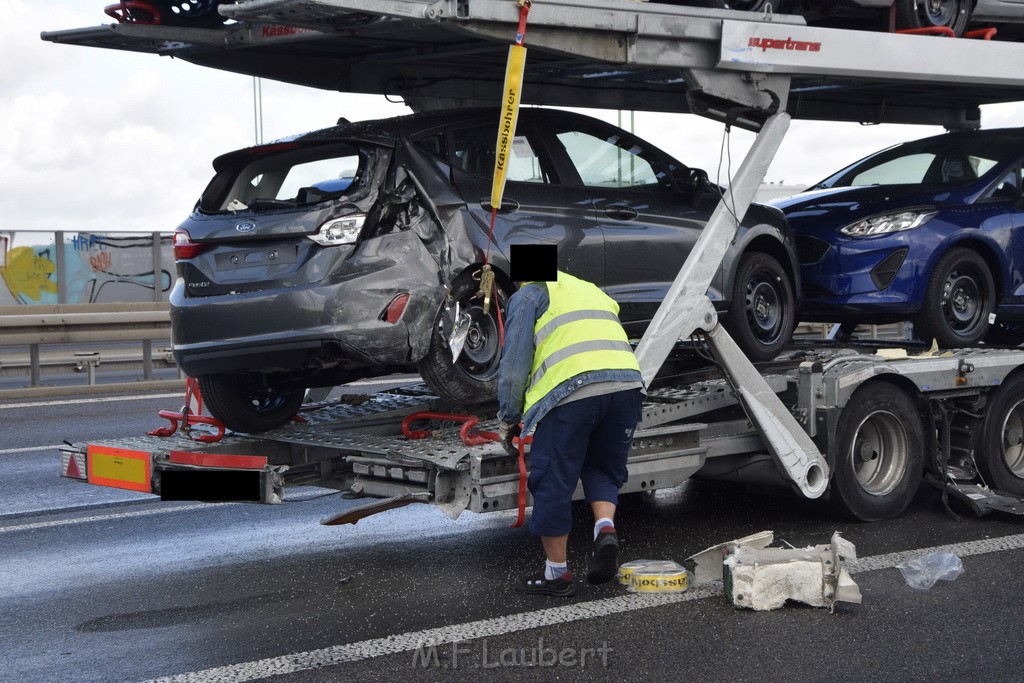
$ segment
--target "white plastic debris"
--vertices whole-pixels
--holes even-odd
[[[690,571],[693,578],[693,585],[700,585],[723,578],[723,561],[731,551],[738,547],[743,546],[751,548],[763,548],[768,546],[774,541],[773,531],[763,531],[741,538],[722,543],[695,554],[684,560],[684,566]]]
[[[960,558],[951,552],[937,551],[925,555],[912,558],[897,565],[907,584],[914,589],[923,590],[929,589],[939,580],[953,581],[964,572],[963,564]]]
[[[841,559],[856,559],[855,547],[837,533],[832,535],[831,544],[799,549],[771,548],[736,545],[724,560],[726,597],[734,606],[761,611],[781,608],[788,599],[814,606],[833,608],[836,601],[860,603],[862,599],[859,589],[846,570],[841,567]]]

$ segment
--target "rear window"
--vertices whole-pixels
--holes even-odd
[[[363,167],[367,164],[364,157],[353,145],[343,144],[304,149],[296,149],[250,159],[240,156],[238,160],[224,169],[203,197],[201,208],[205,211],[214,213],[249,209],[284,208],[314,204],[343,196],[359,185]]]

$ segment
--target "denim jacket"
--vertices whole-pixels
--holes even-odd
[[[542,283],[532,283],[523,287],[512,296],[507,304],[504,344],[499,368],[498,385],[499,419],[507,423],[517,423],[522,418],[524,435],[528,434],[546,413],[561,401],[582,387],[599,382],[642,382],[641,374],[634,370],[618,370],[602,369],[581,373],[561,383],[534,405],[526,415],[522,415],[535,350],[534,343],[534,329],[536,322],[546,311],[550,303],[547,287]]]

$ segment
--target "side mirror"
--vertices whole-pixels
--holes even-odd
[[[709,178],[707,172],[702,169],[689,169],[689,176],[687,179],[687,184],[686,191],[692,196],[697,196],[705,191],[709,183]]]

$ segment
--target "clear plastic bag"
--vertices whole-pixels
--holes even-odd
[[[963,564],[960,558],[951,552],[933,552],[928,554],[909,559],[895,566],[901,571],[906,582],[910,587],[921,590],[926,590],[930,588],[939,580],[953,581],[964,572]]]

